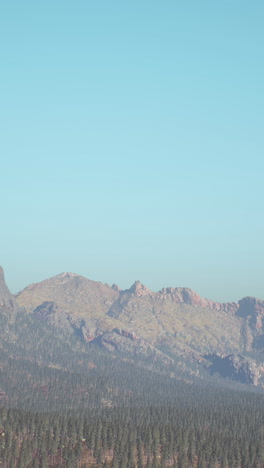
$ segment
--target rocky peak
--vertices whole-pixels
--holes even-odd
[[[3,267],[0,267],[0,308],[8,309],[14,311],[18,311],[19,307],[15,300],[13,296],[10,292],[5,282]]]
[[[142,296],[152,295],[155,294],[151,291],[144,285],[139,281],[135,281],[133,285],[127,290],[124,291],[127,292],[128,292],[133,294],[139,297]]]
[[[58,275],[57,274],[57,279],[60,280],[65,281],[65,282],[73,278],[73,277],[77,277],[80,276],[74,273],[68,272],[64,272],[62,273]]]
[[[165,298],[166,298],[170,297],[174,302],[179,303],[185,303],[193,305],[201,305],[206,302],[207,304],[207,300],[200,297],[196,292],[189,288],[181,287],[180,287],[175,288],[169,287],[161,289],[161,290],[157,293]]]
[[[170,288],[165,288],[161,289],[158,293],[160,297],[165,299],[170,298],[174,302],[178,304],[184,303],[193,306],[195,306],[217,310],[223,310],[227,312],[235,313],[239,306],[235,303],[220,303],[209,300],[200,296],[194,291],[190,288],[182,287],[173,288],[169,287]]]
[[[249,324],[253,327],[258,331],[264,327],[264,301],[253,297],[245,297],[238,302],[239,306],[237,313],[240,317],[247,318],[249,319]]]

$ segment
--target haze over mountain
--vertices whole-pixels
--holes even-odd
[[[0,460],[5,468],[29,467],[28,460],[34,460],[34,467],[42,466],[57,467],[59,462],[70,468],[77,466],[100,467],[103,459],[107,468],[115,465],[119,468],[134,467],[208,466],[225,468],[226,466],[261,467],[263,458],[263,411],[264,335],[263,331],[264,301],[247,297],[235,303],[218,303],[203,298],[189,288],[165,288],[155,293],[137,281],[128,289],[122,290],[116,285],[111,286],[71,273],[64,273],[35,284],[30,285],[14,297],[7,287],[1,269],[0,294],[0,400],[1,435]],[[141,444],[141,456],[133,445],[120,448],[118,440],[133,430]],[[182,431],[186,429],[186,439],[189,443],[190,426],[192,431],[193,451],[183,450]],[[234,438],[238,440],[243,464],[235,465]],[[164,444],[171,439],[172,433],[180,436],[168,451]],[[156,440],[157,427],[161,432],[155,446],[147,441],[146,433]],[[131,453],[132,463],[126,462],[127,452]],[[155,457],[164,457],[159,465],[155,464]],[[228,464],[221,457],[227,451]],[[197,456],[201,462],[205,458],[206,464],[197,463]],[[98,425],[95,421],[96,416],[103,423]],[[221,439],[221,449],[215,450]],[[234,432],[234,420],[238,426]],[[251,436],[248,447],[249,428]],[[108,432],[112,434],[111,445]],[[117,431],[113,437],[113,426]],[[12,439],[12,450],[8,441]],[[184,463],[187,453],[189,461]]]
[[[167,365],[180,356],[184,359],[184,366],[194,362],[205,366],[206,360],[212,362],[210,370],[247,382],[257,384],[261,384],[263,350],[264,346],[264,301],[254,298],[246,297],[235,303],[218,303],[201,297],[189,288],[165,288],[155,293],[137,281],[128,289],[122,290],[116,285],[111,286],[91,280],[73,273],[63,273],[27,287],[16,295],[16,300],[20,307],[25,308],[28,312],[62,330],[77,334],[82,340],[99,344],[110,351],[118,349],[133,354],[151,355]],[[225,362],[228,369],[222,369],[222,360],[229,356]]]
[[[189,288],[165,288],[155,293],[137,281],[128,289],[122,290],[116,285],[111,286],[91,280],[73,273],[63,273],[38,283],[30,285],[13,297],[5,283],[3,270],[0,269],[0,310],[7,323],[15,321],[24,311],[41,325],[47,323],[63,338],[64,334],[77,336],[82,342],[95,344],[110,353],[119,352],[140,359],[149,359],[164,367],[168,372],[176,362],[180,369],[187,369],[190,374],[194,373],[198,376],[203,373],[205,368],[211,373],[217,372],[224,377],[228,377],[246,383],[263,386],[264,360],[264,301],[247,296],[236,303],[218,303],[201,297]],[[15,342],[19,337],[19,330],[14,338]]]

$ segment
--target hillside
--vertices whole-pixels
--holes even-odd
[[[30,285],[16,295],[16,300],[19,305],[38,318],[66,331],[77,334],[84,341],[97,343],[111,351],[118,349],[133,354],[150,355],[168,366],[172,360],[181,357],[185,360],[183,366],[193,363],[204,363],[207,357],[215,355],[221,360],[227,356],[241,354],[252,363],[247,369],[248,374],[243,381],[257,385],[261,381],[262,369],[261,365],[264,339],[262,319],[264,315],[264,301],[253,298],[245,298],[235,303],[218,303],[203,298],[189,288],[165,288],[155,293],[137,281],[128,289],[122,290],[116,285],[111,286],[90,280],[72,273],[64,273],[39,283]],[[230,367],[230,374],[239,379],[240,367]],[[215,359],[210,371],[221,371],[221,365],[217,367]]]
[[[152,344],[163,343],[191,346],[193,350],[205,352],[218,348],[223,351],[228,348],[233,351],[240,349],[241,334],[240,330],[243,320],[235,314],[238,308],[238,304],[220,304],[201,298],[191,290],[186,288],[165,288],[157,293],[149,290],[139,282],[135,282],[130,289],[121,290],[116,286],[110,286],[70,273],[64,273],[37,284],[31,285],[16,295],[16,299],[21,307],[25,307],[30,312],[50,315],[45,307],[46,303],[53,303],[53,315],[58,317],[68,316],[73,323],[83,320],[87,329],[96,334],[119,326],[125,326],[126,329],[147,340]],[[228,334],[223,336],[223,329],[228,330]]]
[[[259,468],[263,467],[263,391],[261,387],[262,335],[262,301],[248,297],[236,304],[220,304],[201,298],[191,290],[183,288],[167,288],[155,294],[137,281],[130,289],[124,291],[71,274],[63,274],[29,287],[14,297],[9,293],[1,270],[0,341],[0,459],[2,468],[98,468],[103,466],[107,468]],[[243,354],[220,354],[217,348],[210,352],[221,333],[231,337],[230,329],[223,330],[223,325],[232,329],[234,349],[243,350]],[[198,325],[205,342],[199,343]],[[222,349],[227,349],[226,340],[220,339]],[[194,329],[198,336],[190,341]],[[213,375],[216,371],[228,380]],[[246,332],[253,340],[245,339]]]

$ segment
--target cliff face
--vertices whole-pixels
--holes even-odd
[[[159,298],[169,299],[173,301],[178,304],[184,303],[193,306],[212,309],[212,310],[219,311],[221,310],[231,314],[235,314],[238,309],[238,304],[233,302],[231,303],[221,303],[212,301],[205,298],[200,297],[196,292],[189,288],[164,288],[158,292]]]
[[[239,306],[237,313],[238,316],[248,319],[250,326],[260,335],[264,330],[264,301],[253,297],[246,297],[238,302]]]
[[[2,313],[5,312],[14,313],[19,312],[20,308],[14,297],[10,292],[5,282],[4,273],[2,267],[0,267],[0,309]]]
[[[257,386],[260,378],[263,371],[262,366],[258,366],[255,361],[251,359],[247,359],[242,356],[238,355],[224,355],[212,354],[203,356],[212,363],[209,368],[212,373],[219,373],[223,377],[227,377],[231,379],[239,381],[243,383],[250,384]]]

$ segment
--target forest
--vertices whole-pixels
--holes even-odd
[[[165,372],[161,365],[148,358],[131,357],[119,352],[110,354],[93,344],[84,343],[76,336],[65,334],[21,311],[13,321],[1,315],[0,382],[0,459],[2,468],[86,468],[98,467],[119,468],[163,468],[167,467],[188,468],[264,468],[264,394],[245,385],[214,378],[199,377],[187,375],[175,364],[175,368]]]

